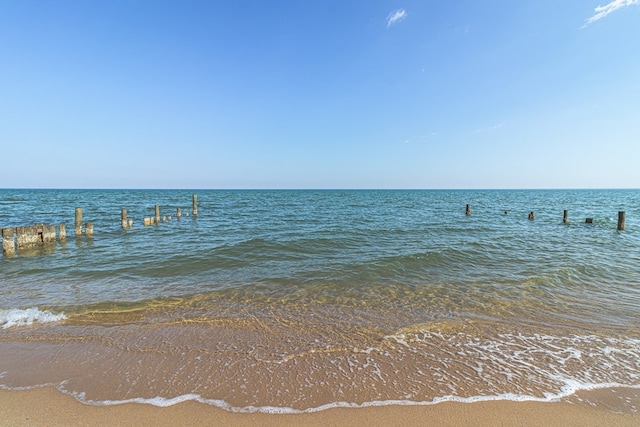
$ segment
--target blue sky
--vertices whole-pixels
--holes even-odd
[[[336,1],[58,1],[0,0],[0,187],[109,188],[640,188],[640,0]]]

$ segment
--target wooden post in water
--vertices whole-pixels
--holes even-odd
[[[193,215],[196,216],[198,215],[197,202],[197,195],[195,194],[193,194]]]
[[[586,218],[585,221],[586,224],[593,224],[593,218]]]
[[[133,228],[133,219],[128,219],[128,228]]]
[[[535,218],[535,214],[533,211],[529,213],[528,218],[530,220],[534,220]]]
[[[4,228],[1,230],[3,253],[4,255],[11,256],[15,254],[16,247],[14,237],[16,230],[15,228]]]
[[[60,223],[59,226],[59,240],[62,241],[66,240],[66,227],[65,223]]]
[[[144,218],[144,226],[148,226],[153,225],[153,218]]]
[[[566,224],[568,223],[568,210],[564,210],[563,213],[563,223]]]
[[[177,210],[176,217],[179,218],[182,216],[181,212],[181,208],[177,208]]]
[[[87,222],[85,228],[85,232],[86,236],[93,236],[94,231],[94,227],[92,222]]]
[[[121,214],[121,225],[123,229],[126,229],[128,224],[127,217],[127,209],[124,209],[123,207]]]
[[[155,223],[156,225],[160,223],[160,209],[159,205],[155,205]]]
[[[78,236],[82,235],[82,208],[76,208],[75,211],[75,235]]]
[[[42,242],[45,243],[55,243],[56,239],[56,234],[55,225],[43,225],[42,228]]]
[[[621,230],[619,231],[625,230],[626,227],[625,220],[626,213],[623,211],[619,211],[618,214],[618,219],[617,230]]]
[[[471,214],[470,206],[468,203],[466,206],[466,210],[465,214],[468,216],[472,215]]]

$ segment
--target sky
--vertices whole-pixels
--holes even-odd
[[[443,1],[348,0],[286,1],[275,0],[191,1],[138,0],[80,1],[0,0],[0,188],[163,188],[224,189],[247,188],[425,188],[640,188],[640,0],[473,0]]]

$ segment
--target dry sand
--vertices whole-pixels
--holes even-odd
[[[163,408],[142,404],[126,404],[110,406],[92,406],[83,404],[51,388],[41,388],[33,390],[13,391],[0,390],[0,426],[71,426],[94,425],[127,426],[170,426],[193,425],[222,426],[348,426],[363,425],[368,427],[377,426],[629,426],[640,426],[640,414],[616,414],[601,406],[593,407],[585,404],[494,401],[471,403],[443,403],[425,406],[394,406],[359,408],[336,408],[308,414],[278,415],[259,413],[233,413],[191,401]]]

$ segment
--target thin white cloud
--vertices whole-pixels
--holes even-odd
[[[398,9],[393,11],[388,15],[387,20],[387,28],[402,21],[407,15],[406,11],[403,9]]]
[[[609,3],[603,6],[597,6],[594,10],[594,15],[586,20],[582,28],[586,27],[592,23],[597,21],[607,16],[611,13],[622,8],[627,6],[638,5],[640,4],[640,0],[614,0]]]

